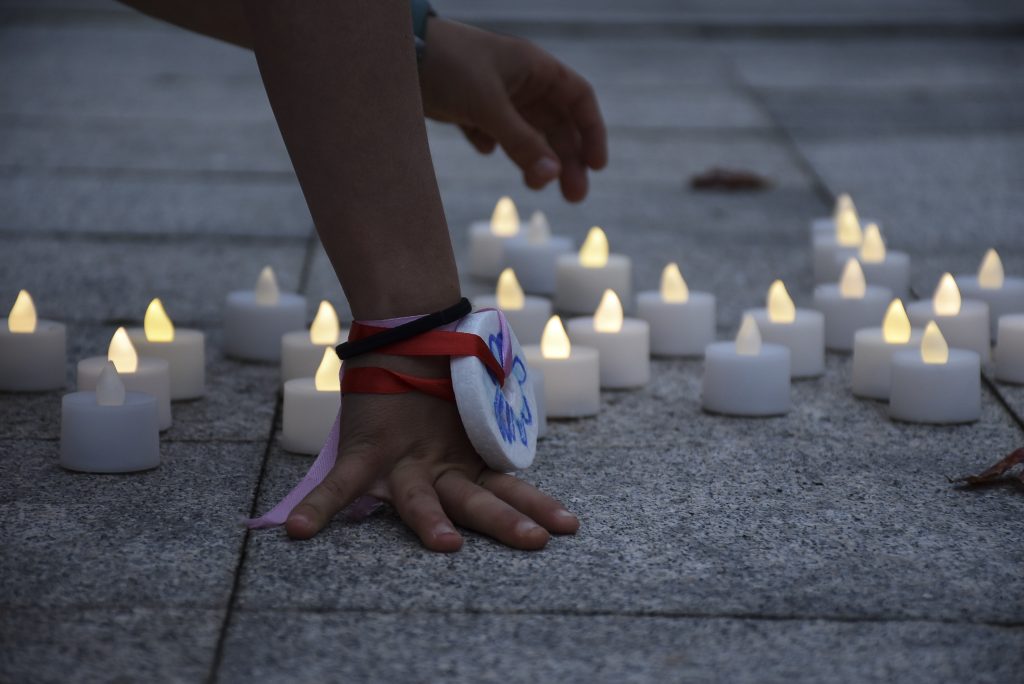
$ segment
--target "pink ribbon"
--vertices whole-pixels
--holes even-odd
[[[340,423],[342,406],[340,406],[331,430],[314,463],[300,482],[277,504],[268,512],[257,518],[244,520],[244,524],[251,529],[262,529],[279,526],[285,523],[292,510],[317,486],[322,482],[335,465],[337,458],[340,439]],[[375,497],[367,495],[356,499],[345,511],[346,517],[356,520],[364,518],[378,509],[383,503]],[[486,308],[477,312],[498,311],[502,337],[502,363],[507,376],[510,372],[512,363],[510,333],[505,316],[498,309]],[[372,327],[391,328],[400,326],[423,316],[410,316],[376,321],[364,321],[359,323]],[[458,325],[458,321],[438,329],[454,331]],[[343,381],[345,368],[343,363],[339,379]]]

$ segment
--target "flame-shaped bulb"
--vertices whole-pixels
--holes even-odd
[[[144,331],[147,342],[167,343],[174,341],[175,333],[173,324],[159,298],[154,298],[148,306],[144,318]]]
[[[319,305],[317,313],[313,320],[309,330],[310,340],[312,344],[319,346],[337,344],[340,334],[340,324],[336,310],[328,300],[322,300]]]
[[[556,315],[550,318],[543,331],[540,345],[542,357],[546,359],[568,359],[571,352],[571,346],[569,338],[559,317]]]
[[[496,288],[496,302],[499,309],[507,311],[520,310],[524,308],[525,304],[525,294],[512,268],[505,268],[499,276]]]
[[[863,299],[866,293],[866,281],[862,268],[856,259],[850,257],[845,264],[839,283],[840,296],[844,299]]]
[[[265,306],[272,306],[278,303],[280,292],[275,273],[270,266],[265,266],[260,273],[255,288],[255,299],[257,304]]]
[[[939,316],[953,316],[958,315],[961,309],[962,301],[961,294],[953,276],[947,272],[942,276],[933,296],[933,309],[935,314]]]
[[[126,388],[118,373],[115,364],[108,360],[100,374],[95,390],[96,398],[98,404],[104,406],[121,406],[125,403],[126,393]]]
[[[138,354],[124,327],[119,327],[113,335],[109,344],[107,357],[109,361],[113,363],[119,373],[132,373],[136,372],[138,365]]]
[[[1000,289],[1003,287],[1005,275],[1003,265],[999,256],[995,249],[989,249],[986,253],[980,265],[978,273],[978,282],[980,287],[984,289]]]
[[[760,332],[756,322],[751,315],[745,314],[735,340],[735,345],[737,354],[747,356],[755,356],[760,354],[762,341]]]
[[[326,346],[323,357],[314,377],[314,382],[316,390],[321,392],[336,391],[340,391],[340,372],[342,363],[333,346]]]
[[[795,322],[795,315],[796,311],[794,303],[789,294],[782,280],[777,279],[770,285],[767,295],[767,309],[769,321],[776,323],[788,324]]]
[[[849,195],[844,194],[839,196],[836,203],[834,217],[836,232],[836,238],[839,245],[849,247],[855,247],[860,245],[863,238],[858,213]]]
[[[527,240],[531,243],[541,243],[550,240],[550,226],[545,214],[538,210],[532,214],[527,227]]]
[[[922,361],[927,364],[941,365],[948,363],[949,351],[948,345],[935,321],[930,321],[927,325],[922,337],[921,348],[921,353]]]
[[[16,334],[25,334],[35,332],[37,325],[37,315],[33,300],[30,295],[26,290],[22,289],[17,296],[9,315],[7,323],[9,331]]]
[[[686,303],[689,299],[689,290],[686,282],[682,275],[678,266],[674,261],[665,266],[661,274],[660,287],[660,295],[663,301],[670,303]]]
[[[863,237],[859,252],[860,259],[865,263],[880,263],[885,261],[886,257],[886,247],[877,224],[873,223],[869,223],[864,230]]]
[[[898,298],[893,300],[888,307],[884,317],[882,327],[883,339],[886,344],[904,344],[909,342],[912,333],[911,324],[902,301]]]
[[[594,319],[594,327],[595,331],[603,333],[616,333],[622,330],[624,317],[623,308],[620,300],[616,293],[610,289],[606,289],[603,294],[602,298],[595,312]]]
[[[516,235],[520,229],[520,221],[517,209],[512,199],[507,196],[503,196],[497,202],[491,217],[490,224],[490,229],[493,235],[504,237],[511,237]]]
[[[601,268],[605,267],[608,261],[609,253],[609,245],[606,234],[600,227],[594,226],[590,230],[579,252],[579,260],[581,265],[587,268]]]

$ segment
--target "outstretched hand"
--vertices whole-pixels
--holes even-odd
[[[587,169],[598,170],[607,164],[606,131],[594,92],[588,81],[543,50],[525,40],[492,33],[448,20],[433,18],[428,22],[426,55],[419,73],[425,113],[430,118],[459,125],[475,149],[489,155],[498,144],[522,171],[525,184],[532,189],[540,189],[558,177],[564,198],[575,203],[585,198],[588,188]]]
[[[464,542],[455,525],[483,533],[511,547],[532,551],[546,546],[550,534],[572,534],[579,528],[579,521],[557,501],[516,477],[490,470],[472,447],[454,404],[419,393],[393,395],[351,394],[345,396],[337,461],[331,472],[291,513],[285,526],[290,537],[301,539],[310,538],[326,526],[335,515],[361,495],[369,494],[390,502],[427,549],[446,552],[457,551]],[[397,371],[423,377],[447,376],[448,360],[366,355],[345,362],[352,367],[359,365],[385,366]]]

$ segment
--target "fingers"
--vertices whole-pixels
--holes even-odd
[[[496,141],[490,136],[484,133],[478,128],[462,125],[460,128],[467,139],[479,153],[486,155],[492,153],[496,146]]]
[[[585,198],[588,188],[587,172],[581,160],[579,146],[579,135],[575,129],[567,120],[563,121],[549,128],[548,139],[561,160],[562,170],[560,177],[560,185],[563,196],[570,202],[578,202]]]
[[[539,189],[560,175],[561,169],[558,157],[548,144],[544,136],[523,118],[510,100],[493,109],[493,120],[489,130],[512,161],[522,169],[525,184],[532,189]]]
[[[430,550],[442,552],[454,552],[461,548],[463,540],[445,514],[433,485],[429,472],[413,466],[397,467],[391,476],[392,503],[403,520],[419,537],[424,546]]]
[[[470,481],[465,475],[457,471],[446,471],[434,485],[444,509],[455,523],[490,536],[511,547],[526,550],[535,550],[543,548],[549,539],[549,533],[530,518],[495,496],[494,494]]]
[[[579,520],[559,502],[531,485],[513,476],[486,470],[480,481],[480,485],[508,504],[537,522],[553,534],[573,534],[579,529]]]
[[[334,467],[319,485],[312,490],[291,512],[286,523],[286,530],[289,536],[296,539],[307,539],[313,536],[326,526],[335,515],[368,489],[376,475],[376,453],[368,448],[363,449],[350,449],[340,456]]]
[[[607,132],[593,88],[586,80],[571,70],[566,68],[563,77],[563,84],[561,88],[556,89],[557,98],[569,114],[581,137],[581,156],[584,162],[590,168],[596,170],[606,167],[607,161]]]

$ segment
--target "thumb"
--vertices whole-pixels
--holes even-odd
[[[337,462],[321,483],[314,488],[290,513],[286,523],[286,529],[290,537],[298,539],[309,539],[326,526],[335,515],[367,491],[376,477],[379,460],[372,446],[356,444],[342,449]]]
[[[497,109],[494,115],[490,133],[498,142],[512,161],[522,170],[526,185],[533,189],[539,189],[560,176],[561,166],[558,157],[548,144],[544,136],[521,116],[510,101],[506,99]]]

